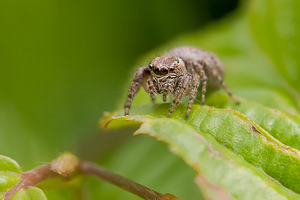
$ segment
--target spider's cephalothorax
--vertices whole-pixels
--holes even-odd
[[[153,59],[151,63],[149,64],[150,76],[149,78],[150,80],[146,82],[142,82],[142,84],[145,90],[151,94],[155,95],[155,93],[163,94],[163,98],[165,102],[167,95],[174,92],[183,76],[187,73],[184,62],[180,58],[176,57],[168,56],[160,56],[162,57],[157,57]],[[153,89],[152,86],[152,82],[153,84]]]
[[[204,105],[206,89],[215,90],[222,86],[233,100],[237,103],[240,103],[234,98],[233,98],[231,93],[223,81],[224,74],[222,65],[218,58],[213,53],[193,47],[178,47],[169,51],[166,55],[159,57],[155,57],[148,66],[140,67],[136,72],[132,83],[129,90],[127,100],[125,106],[125,115],[128,115],[132,100],[138,91],[141,85],[142,85],[146,92],[150,94],[152,100],[154,101],[157,93],[162,94],[164,102],[166,101],[168,94],[172,93],[174,96],[173,102],[168,113],[169,118],[181,100],[183,96],[189,95],[189,102],[186,115],[188,119],[193,102],[197,95],[199,85],[202,85],[202,99],[201,104]]]

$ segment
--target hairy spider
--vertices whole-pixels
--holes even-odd
[[[205,95],[207,89],[212,91],[217,89],[222,86],[235,103],[240,104],[233,96],[223,80],[224,76],[224,70],[222,64],[215,54],[195,47],[184,46],[182,47],[178,47],[170,50],[167,54],[160,57],[156,57],[151,61],[149,65],[138,68],[135,74],[129,90],[127,100],[125,106],[125,115],[128,115],[132,101],[142,84],[144,90],[150,94],[152,100],[154,101],[157,93],[162,94],[163,99],[165,102],[168,96],[171,92],[174,96],[173,102],[169,110],[167,117],[170,117],[172,113],[183,97],[184,96],[189,95],[189,103],[187,109],[186,118],[188,118],[190,113],[191,108],[198,91],[198,86],[203,86],[201,91],[202,97],[201,104],[205,105]]]

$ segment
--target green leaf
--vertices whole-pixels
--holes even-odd
[[[266,15],[265,10],[270,9],[268,3],[264,3],[259,0],[254,0],[250,11],[243,9],[226,19],[208,26],[207,29],[180,36],[159,50],[155,50],[156,55],[169,49],[168,47],[188,45],[197,46],[215,52],[224,64],[226,70],[225,81],[235,96],[240,96],[241,103],[238,107],[222,92],[212,92],[207,95],[206,102],[208,106],[214,106],[215,108],[194,105],[189,121],[184,119],[186,105],[180,105],[172,117],[175,118],[177,124],[171,123],[164,118],[167,114],[170,105],[163,104],[159,98],[156,105],[140,106],[150,103],[150,96],[142,90],[137,95],[133,103],[130,118],[124,118],[123,111],[115,115],[115,122],[112,127],[116,128],[135,123],[143,123],[142,128],[147,124],[147,129],[142,129],[147,133],[159,138],[164,134],[179,134],[179,123],[183,126],[191,126],[197,133],[202,135],[214,149],[218,149],[217,145],[223,145],[228,153],[223,148],[220,152],[235,163],[239,163],[246,170],[255,171],[254,175],[245,175],[246,179],[258,178],[263,181],[267,188],[273,188],[271,193],[262,189],[256,188],[257,184],[253,182],[250,186],[241,185],[242,190],[235,191],[236,187],[227,183],[222,186],[222,181],[216,177],[205,174],[205,178],[201,182],[208,182],[217,187],[204,187],[203,191],[206,195],[215,199],[219,198],[211,188],[219,188],[229,192],[232,197],[239,199],[245,199],[242,195],[249,194],[248,199],[272,199],[282,195],[288,199],[299,199],[298,195],[294,193],[290,194],[289,189],[300,194],[300,186],[298,182],[300,174],[300,164],[299,159],[300,139],[299,95],[295,84],[289,74],[298,75],[292,68],[296,66],[291,57],[287,59],[288,49],[293,43],[281,40],[278,35],[272,36],[267,23],[261,27],[252,25],[261,23],[259,18],[253,20],[252,16],[258,9],[263,19]],[[182,148],[193,144],[192,139],[183,146],[183,141],[174,142],[174,137],[169,136],[162,139],[173,147],[175,143]],[[265,48],[256,44],[262,42],[265,38],[271,47]],[[187,162],[192,151],[179,154]],[[292,1],[286,1],[282,6],[287,10],[291,9]],[[211,159],[203,159],[200,164],[206,163],[210,167],[214,166]],[[236,173],[227,173],[228,181],[235,180]],[[151,53],[142,60],[141,65],[148,64]],[[154,120],[161,120],[165,123],[154,127]],[[282,73],[281,64],[288,65],[288,70]],[[124,99],[118,104],[118,109],[122,108],[126,97],[124,92]],[[279,4],[282,0],[268,2],[272,4]],[[264,34],[261,40],[254,34]],[[276,9],[281,9],[278,5],[272,14],[277,15]],[[271,195],[275,191],[280,194],[275,197]],[[200,104],[199,97],[194,104]],[[279,42],[285,46],[281,49]],[[263,8],[257,4],[265,4]],[[282,41],[274,41],[275,37]],[[189,100],[185,99],[181,103],[185,103]],[[264,190],[266,197],[260,192]],[[285,52],[279,56],[281,50]],[[298,55],[293,58],[300,59]],[[299,41],[299,37],[293,40]],[[177,127],[174,131],[172,126]],[[257,198],[260,193],[262,197]],[[276,28],[280,28],[283,23]],[[271,186],[275,182],[275,186]]]
[[[12,198],[11,196],[11,200],[47,200],[46,196],[45,195],[42,190],[36,187],[30,187],[26,189],[27,190],[23,189],[19,190]]]
[[[133,110],[133,116],[129,117],[115,116],[110,120],[109,127],[119,126],[119,121],[135,121],[143,124],[135,134],[145,133],[169,144],[171,150],[177,154],[183,159],[199,173],[199,177],[209,182],[218,186],[216,190],[222,196],[232,197],[238,199],[292,199],[299,198],[300,196],[292,192],[264,174],[262,171],[246,162],[251,156],[246,153],[239,156],[236,153],[249,151],[255,154],[259,152],[263,154],[263,150],[270,154],[274,151],[284,157],[285,155],[290,158],[294,157],[293,153],[270,145],[268,141],[263,137],[255,132],[247,129],[254,126],[248,122],[245,122],[231,111],[217,109],[205,107],[194,106],[194,112],[189,120],[184,120],[185,106],[181,106],[175,113],[175,119],[171,119],[159,117],[167,113],[168,110],[166,105],[158,105],[154,106],[144,106]],[[234,153],[223,146],[214,139],[213,132],[228,138],[227,141],[231,141],[230,144],[237,147]],[[244,150],[243,147],[248,147],[242,141],[242,137],[247,137],[248,134],[252,139],[252,143],[249,148]],[[228,118],[232,118],[230,121],[234,123],[232,127],[227,125]],[[259,158],[256,164],[262,161],[263,155]],[[278,165],[274,170],[281,170]],[[200,181],[201,189],[203,186],[203,181]],[[233,139],[237,134],[242,135]],[[206,183],[203,188],[208,188]],[[256,148],[256,144],[261,145]],[[221,121],[226,124],[222,125]],[[244,161],[240,156],[243,156]],[[278,157],[279,161],[282,158]],[[204,193],[208,190],[203,190]]]
[[[282,142],[282,143],[300,150],[300,119],[298,114],[292,114],[268,107],[256,102],[248,100],[244,98],[240,98],[241,103],[240,105],[236,105],[230,100],[228,96],[223,94],[217,93],[213,93],[208,99],[207,104],[219,108],[228,108],[242,113],[264,129],[270,134],[274,137]],[[289,104],[283,109],[284,104],[280,104],[282,105],[281,110],[291,109],[293,113],[298,111],[294,110]],[[286,100],[285,98],[281,98],[279,102],[282,102]],[[278,98],[274,100],[279,100],[279,96],[277,95],[272,96]]]
[[[9,189],[19,182],[21,178],[21,172],[22,174],[21,168],[17,162],[10,158],[2,155],[0,155],[0,197],[3,198],[4,193]],[[30,188],[20,190],[10,198],[13,200],[45,200],[47,199],[42,190],[38,188],[34,187],[28,187]]]
[[[247,118],[234,111],[232,116],[237,116],[239,120],[246,120],[245,124],[252,124],[268,139],[279,145],[283,144],[299,149],[299,110],[297,106],[297,95],[289,85],[294,86],[299,91],[298,71],[299,61],[299,2],[295,0],[288,1],[284,0],[253,0],[249,11],[241,8],[226,19],[215,22],[200,30],[181,35],[159,49],[155,49],[152,54],[158,55],[175,46],[188,45],[196,46],[213,51],[220,57],[226,69],[225,81],[234,94],[245,98],[239,107],[231,104],[226,95],[214,93],[207,97],[207,105],[222,109],[227,108],[242,112]],[[59,74],[58,79],[44,80],[46,76],[50,77],[40,66],[45,64],[43,57],[37,56],[37,65],[32,68],[24,67],[23,56],[23,50],[19,65],[14,71],[23,72],[16,76],[6,76],[3,83],[10,82],[13,90],[19,91],[11,94],[4,89],[4,97],[1,102],[1,132],[7,134],[1,134],[1,151],[14,156],[28,168],[33,166],[37,162],[47,162],[56,154],[77,145],[77,141],[99,115],[99,110],[94,107],[101,106],[100,110],[106,110],[112,108],[112,102],[116,99],[120,99],[119,107],[123,107],[125,98],[117,98],[121,89],[121,79],[127,72],[125,61],[133,58],[133,54],[119,55],[117,60],[115,53],[107,60],[106,49],[103,53],[105,59],[95,59],[101,62],[102,66],[112,65],[120,74],[109,68],[103,69],[98,67],[74,71],[74,66],[80,66],[82,62],[77,60],[67,59],[56,66],[47,61],[50,68],[57,66],[51,74]],[[103,162],[112,169],[122,172],[124,176],[129,176],[138,181],[154,188],[162,188],[161,192],[173,190],[182,192],[183,199],[191,199],[192,195],[189,189],[192,173],[177,159],[175,163],[170,161],[170,155],[161,152],[163,148],[158,148],[159,144],[153,142],[147,146],[148,140],[132,139],[136,141],[125,143],[118,149],[110,151]],[[102,199],[125,199],[127,193],[121,190],[89,178],[84,188],[88,186],[91,193],[97,197],[106,195],[113,198]],[[74,191],[69,188],[58,190],[47,190],[51,199],[74,199],[77,195],[78,188]],[[207,177],[197,178],[199,184],[210,194],[216,194],[214,189],[217,184]],[[147,104],[151,98],[141,90],[134,102],[134,106]],[[69,74],[70,70],[78,77],[82,78],[84,86],[78,87],[78,79],[71,75],[68,81],[64,73]],[[95,50],[85,51],[82,61],[91,60],[91,53]],[[13,49],[19,49],[19,42],[15,43],[7,42],[6,46]],[[123,121],[118,126],[131,126],[139,122],[131,121]],[[70,95],[66,95],[64,88],[73,88],[71,96],[74,102],[70,105]],[[88,98],[91,90],[86,88],[92,88],[100,92],[95,96]],[[19,90],[30,79],[30,90]],[[147,64],[149,60],[148,54],[142,61],[142,65]],[[44,91],[44,95],[36,98],[36,91]],[[178,187],[178,182],[183,183],[188,188]],[[7,51],[8,58],[15,57]],[[9,16],[11,12],[7,11],[3,14]],[[63,66],[69,66],[65,70],[61,70]],[[46,6],[50,11],[54,7]],[[20,11],[25,9],[20,5]],[[49,11],[46,16],[52,16]],[[43,117],[35,114],[42,113]],[[33,9],[38,13],[40,9]],[[40,86],[40,82],[47,83]],[[102,83],[109,83],[110,87]],[[250,185],[251,189],[257,185]],[[68,3],[60,6],[69,6]],[[6,65],[11,63],[5,60]],[[54,98],[55,95],[63,98]],[[52,124],[61,124],[53,127]],[[222,142],[224,138],[218,138]],[[129,195],[129,199],[135,198]],[[33,4],[28,7],[34,8]],[[74,6],[80,8],[79,4]],[[71,40],[67,43],[73,44]],[[15,9],[15,5],[10,6]],[[90,41],[95,40],[91,37]]]
[[[188,199],[194,200],[199,200],[203,199],[201,194],[194,181],[195,174],[194,170],[187,165],[183,160],[168,151],[168,147],[164,143],[159,143],[153,139],[146,136],[144,136],[126,138],[123,143],[118,145],[118,148],[117,148],[98,163],[119,174],[157,191],[161,193],[170,193],[183,200]],[[142,199],[117,187],[89,176],[84,183],[85,192],[90,195],[91,199],[122,199],[139,200]],[[96,143],[104,146],[107,142],[107,137],[118,136],[114,139],[121,138],[126,130],[120,128],[120,132],[116,135],[111,133],[103,138],[99,138],[100,143]],[[48,194],[46,193],[48,198],[53,199]],[[132,130],[128,133],[128,129],[127,134],[132,134]]]
[[[8,157],[0,155],[0,193],[4,192],[8,189],[10,188],[17,183],[20,179],[21,168],[20,167],[17,162]]]

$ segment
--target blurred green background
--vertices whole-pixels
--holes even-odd
[[[137,0],[121,1],[88,0],[84,1],[56,0],[30,0],[26,1],[16,0],[0,1],[0,64],[1,68],[0,101],[0,154],[6,155],[18,161],[25,171],[44,162],[48,162],[62,152],[68,150],[77,154],[83,154],[78,152],[80,141],[88,139],[97,133],[99,119],[104,111],[111,111],[128,85],[127,81],[132,75],[132,68],[140,56],[157,46],[173,38],[178,34],[192,30],[197,30],[210,21],[217,20],[236,8],[238,4],[238,0],[169,0],[163,1],[155,0],[146,2]]]
[[[107,130],[99,130],[98,121],[104,111],[113,111],[122,106],[134,71],[141,64],[146,64],[152,56],[178,45],[195,45],[212,51],[217,54],[224,64],[226,69],[225,81],[234,94],[268,107],[284,111],[292,115],[299,116],[300,98],[300,60],[299,56],[300,44],[300,1],[296,0],[243,0],[189,0],[183,1],[173,0],[141,2],[137,0],[119,1],[88,0],[84,1],[31,0],[27,1],[0,1],[0,64],[1,68],[0,117],[0,154],[8,156],[16,160],[25,171],[49,161],[65,151],[70,151],[81,158],[95,161],[111,170],[158,191],[172,193],[183,199],[199,199],[201,195],[194,181],[195,171],[184,163],[182,159],[170,153],[167,146],[146,136],[131,137],[134,128],[115,130],[105,134]],[[84,181],[74,180],[68,187],[45,189],[48,199],[140,199],[125,191],[92,177],[83,177]],[[134,106],[151,102],[143,90],[135,97]]]

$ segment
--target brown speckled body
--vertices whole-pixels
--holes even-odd
[[[220,82],[217,77],[218,75],[222,80],[224,77],[224,68],[221,62],[216,55],[211,52],[199,48],[187,46],[182,46],[184,47],[178,47],[170,50],[166,55],[177,57],[181,58],[184,62],[186,67],[187,66],[187,62],[196,62],[202,64],[206,75],[208,80],[207,83],[207,89],[211,91],[214,90],[219,89],[221,85]]]
[[[138,91],[141,85],[143,86],[144,90],[150,94],[152,100],[154,101],[157,93],[162,95],[164,101],[166,101],[168,95],[172,93],[174,97],[168,116],[169,117],[181,100],[183,96],[189,95],[189,102],[186,115],[188,119],[195,97],[196,98],[199,86],[201,89],[202,100],[200,104],[204,105],[206,90],[208,89],[212,91],[218,89],[221,85],[231,98],[237,103],[240,103],[234,98],[223,80],[224,76],[224,69],[220,61],[214,53],[194,47],[185,46],[172,49],[167,53],[164,56],[156,57],[146,66],[140,67],[136,72],[129,90],[127,100],[125,106],[125,115],[128,115],[132,100]]]

